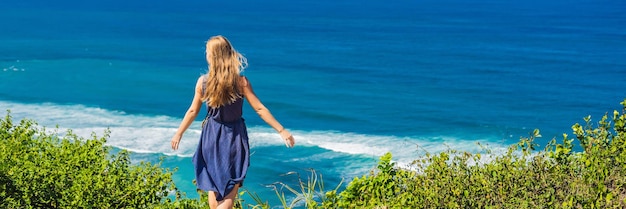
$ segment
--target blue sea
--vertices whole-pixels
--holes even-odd
[[[295,134],[296,148],[286,148],[278,135],[246,105],[244,115],[249,128],[252,157],[244,188],[258,194],[274,205],[279,205],[271,185],[279,181],[295,186],[296,175],[282,175],[293,171],[306,178],[311,168],[322,176],[328,190],[342,182],[344,187],[352,178],[369,173],[383,153],[392,152],[394,160],[401,165],[407,165],[427,152],[436,153],[450,149],[481,153],[479,143],[497,152],[508,147],[537,128],[542,132],[541,144],[571,132],[571,126],[589,114],[597,121],[604,113],[622,109],[620,103],[626,96],[626,0],[525,1],[464,0],[311,0],[293,1],[279,0],[257,1],[161,0],[87,0],[4,0],[0,7],[0,110],[10,110],[14,119],[29,118],[48,128],[71,129],[81,136],[102,135],[108,128],[111,132],[107,145],[132,151],[133,161],[163,162],[162,167],[178,169],[174,175],[175,184],[191,198],[197,198],[191,159],[199,138],[200,122],[193,123],[183,138],[180,150],[172,151],[169,142],[189,105],[197,77],[207,71],[204,50],[206,40],[213,35],[224,35],[248,58],[249,66],[245,72],[260,99],[280,122]]]

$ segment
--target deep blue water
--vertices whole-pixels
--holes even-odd
[[[294,170],[306,176],[308,168],[314,168],[332,188],[344,178],[348,181],[374,167],[378,156],[390,150],[399,163],[410,163],[422,151],[437,152],[450,148],[479,151],[476,141],[496,150],[507,147],[536,128],[542,131],[541,143],[570,132],[570,126],[590,114],[596,120],[603,114],[620,108],[619,102],[626,98],[626,1],[465,1],[455,0],[433,1],[355,1],[307,0],[298,2],[286,1],[156,1],[138,0],[78,1],[8,0],[0,5],[0,109],[11,109],[13,117],[34,119],[44,126],[69,128],[80,134],[101,133],[107,127],[112,130],[109,145],[134,151],[133,159],[157,162],[161,155],[167,155],[163,166],[180,168],[174,177],[178,186],[195,198],[191,159],[199,134],[199,124],[193,125],[184,137],[181,150],[174,152],[168,148],[169,141],[190,102],[196,78],[206,70],[204,43],[211,35],[225,35],[250,63],[245,72],[259,97],[284,126],[293,131],[297,141],[297,148],[285,149],[279,137],[247,106],[244,115],[250,131],[253,157],[245,187],[272,201],[275,193],[264,185],[294,179],[280,175]]]

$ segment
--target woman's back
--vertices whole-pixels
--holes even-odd
[[[231,103],[220,106],[216,108],[210,106],[208,102],[206,103],[208,111],[206,119],[212,119],[220,123],[231,123],[236,122],[240,120],[242,116],[243,96],[240,96],[238,99]],[[205,86],[206,84],[207,75],[203,76],[203,82],[202,95],[206,90]],[[242,76],[240,79],[245,80]]]
[[[217,122],[222,123],[229,123],[238,122],[242,118],[242,114],[243,98],[239,98],[234,102],[230,104],[223,105],[217,108],[213,108],[207,105],[208,107],[207,119],[211,119]]]

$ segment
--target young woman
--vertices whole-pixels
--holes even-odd
[[[249,104],[264,121],[278,132],[288,148],[293,147],[295,143],[293,136],[278,122],[256,96],[248,79],[240,74],[246,64],[246,59],[234,49],[230,42],[224,36],[214,36],[209,39],[206,45],[206,58],[209,65],[208,73],[198,78],[195,87],[195,93],[192,101],[176,133],[171,140],[172,149],[177,150],[183,134],[198,115],[203,102],[207,104],[208,113],[203,122],[200,140],[196,151],[193,157],[193,162],[195,169],[197,188],[208,192],[210,208],[232,208],[239,188],[242,184],[247,172],[249,164],[249,151],[247,130],[242,115],[243,98],[247,100]]]

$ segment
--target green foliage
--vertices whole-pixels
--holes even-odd
[[[543,150],[537,151],[536,138],[541,137],[539,130],[535,130],[503,153],[493,154],[491,150],[485,148],[482,153],[472,153],[450,150],[435,154],[427,153],[414,161],[410,169],[400,168],[393,162],[391,152],[381,156],[378,166],[368,174],[353,179],[343,191],[339,192],[339,186],[326,192],[321,176],[314,171],[304,180],[296,173],[298,180],[296,187],[279,182],[273,185],[283,208],[303,207],[308,208],[626,208],[626,98],[621,111],[614,111],[612,115],[605,114],[597,123],[593,123],[590,116],[585,117],[583,125],[576,123],[572,127],[574,137],[563,134],[563,140],[552,139]],[[23,120],[18,124],[13,124],[8,114],[0,125],[0,208],[207,208],[206,192],[197,200],[186,199],[177,191],[171,180],[171,171],[146,163],[131,165],[126,150],[109,156],[110,149],[104,145],[105,138],[82,139],[70,133],[63,136],[36,128],[34,122]],[[256,204],[245,204],[240,198],[234,208],[267,209],[272,207],[253,192],[242,190],[238,196],[249,195]],[[177,194],[173,202],[166,196],[171,193]],[[288,201],[284,191],[296,196]]]
[[[543,151],[533,152],[538,145],[534,141],[540,134],[538,130],[533,131],[529,137],[521,139],[519,143],[509,148],[506,153],[485,158],[479,153],[461,153],[451,150],[434,155],[427,154],[422,158],[415,161],[413,170],[399,169],[392,164],[390,152],[381,157],[377,170],[360,178],[355,178],[335,201],[337,207],[342,208],[626,208],[626,119],[626,100],[624,100],[622,114],[615,110],[610,121],[607,114],[594,126],[590,116],[584,118],[585,125],[575,124],[572,128],[575,138],[569,138],[565,133],[561,144],[553,139]],[[574,140],[578,140],[581,151],[575,152]]]
[[[279,182],[274,184],[273,186],[277,196],[278,196],[283,208],[287,209],[291,208],[295,208],[301,205],[307,208],[317,208],[319,207],[328,208],[333,201],[328,199],[334,197],[334,193],[328,193],[325,191],[323,179],[321,174],[317,174],[315,170],[310,169],[310,174],[306,179],[308,181],[303,181],[299,173],[295,172],[290,172],[284,175],[296,175],[298,180],[297,186],[295,187]],[[286,190],[290,193],[295,196],[292,200],[288,202],[285,195],[284,190]],[[262,208],[269,208],[269,205],[265,204],[259,204],[265,206]],[[331,191],[335,191],[340,187],[341,183],[336,188]]]
[[[176,190],[171,178],[170,170],[160,168],[160,164],[140,163],[136,165],[131,165],[128,151],[121,151],[115,154],[110,154],[110,147],[104,145],[108,134],[101,138],[96,137],[94,133],[91,139],[85,139],[77,136],[70,131],[63,135],[56,132],[50,132],[38,127],[32,120],[22,120],[16,125],[9,114],[0,122],[0,208],[151,208],[170,202],[168,195]]]
[[[377,167],[378,171],[376,174],[373,170],[371,173],[360,178],[355,178],[348,186],[345,191],[340,193],[335,204],[336,208],[353,208],[376,207],[385,207],[391,205],[395,197],[406,192],[406,188],[402,183],[403,180],[412,178],[415,174],[406,170],[398,169],[395,164],[396,163],[391,162],[392,157],[391,153],[387,153],[380,158],[380,161]]]
[[[575,124],[572,128],[575,138],[569,138],[567,134],[563,134],[562,143],[553,138],[542,151],[536,151],[538,145],[534,140],[542,135],[536,130],[502,153],[494,154],[487,148],[483,153],[472,153],[450,150],[433,155],[428,153],[413,162],[411,169],[398,168],[392,160],[392,153],[387,153],[380,158],[377,168],[366,175],[353,179],[343,192],[337,193],[337,188],[327,192],[325,198],[316,204],[308,201],[316,198],[307,198],[305,208],[626,208],[626,115],[626,100],[624,100],[622,114],[615,110],[610,121],[607,113],[594,127],[590,116],[584,118],[585,125]],[[308,197],[310,190],[292,191],[296,195]],[[279,199],[285,199],[283,194],[278,192]],[[285,208],[292,207],[282,202]],[[578,145],[573,144],[577,139]]]
[[[51,132],[37,126],[34,121],[24,119],[15,125],[9,112],[0,122],[0,208],[146,208],[169,209],[193,209],[208,208],[208,193],[199,191],[200,197],[196,199],[187,199],[175,186],[171,177],[174,170],[162,169],[160,163],[154,164],[142,162],[134,164],[130,161],[129,152],[124,150],[112,154],[111,147],[105,145],[108,133],[103,137],[97,137],[94,133],[90,139],[81,138],[69,130],[65,133]],[[243,200],[239,199],[234,208],[244,208]],[[251,205],[247,208],[269,208],[266,203],[266,207]],[[239,195],[250,195],[255,197],[253,193],[245,191]]]

